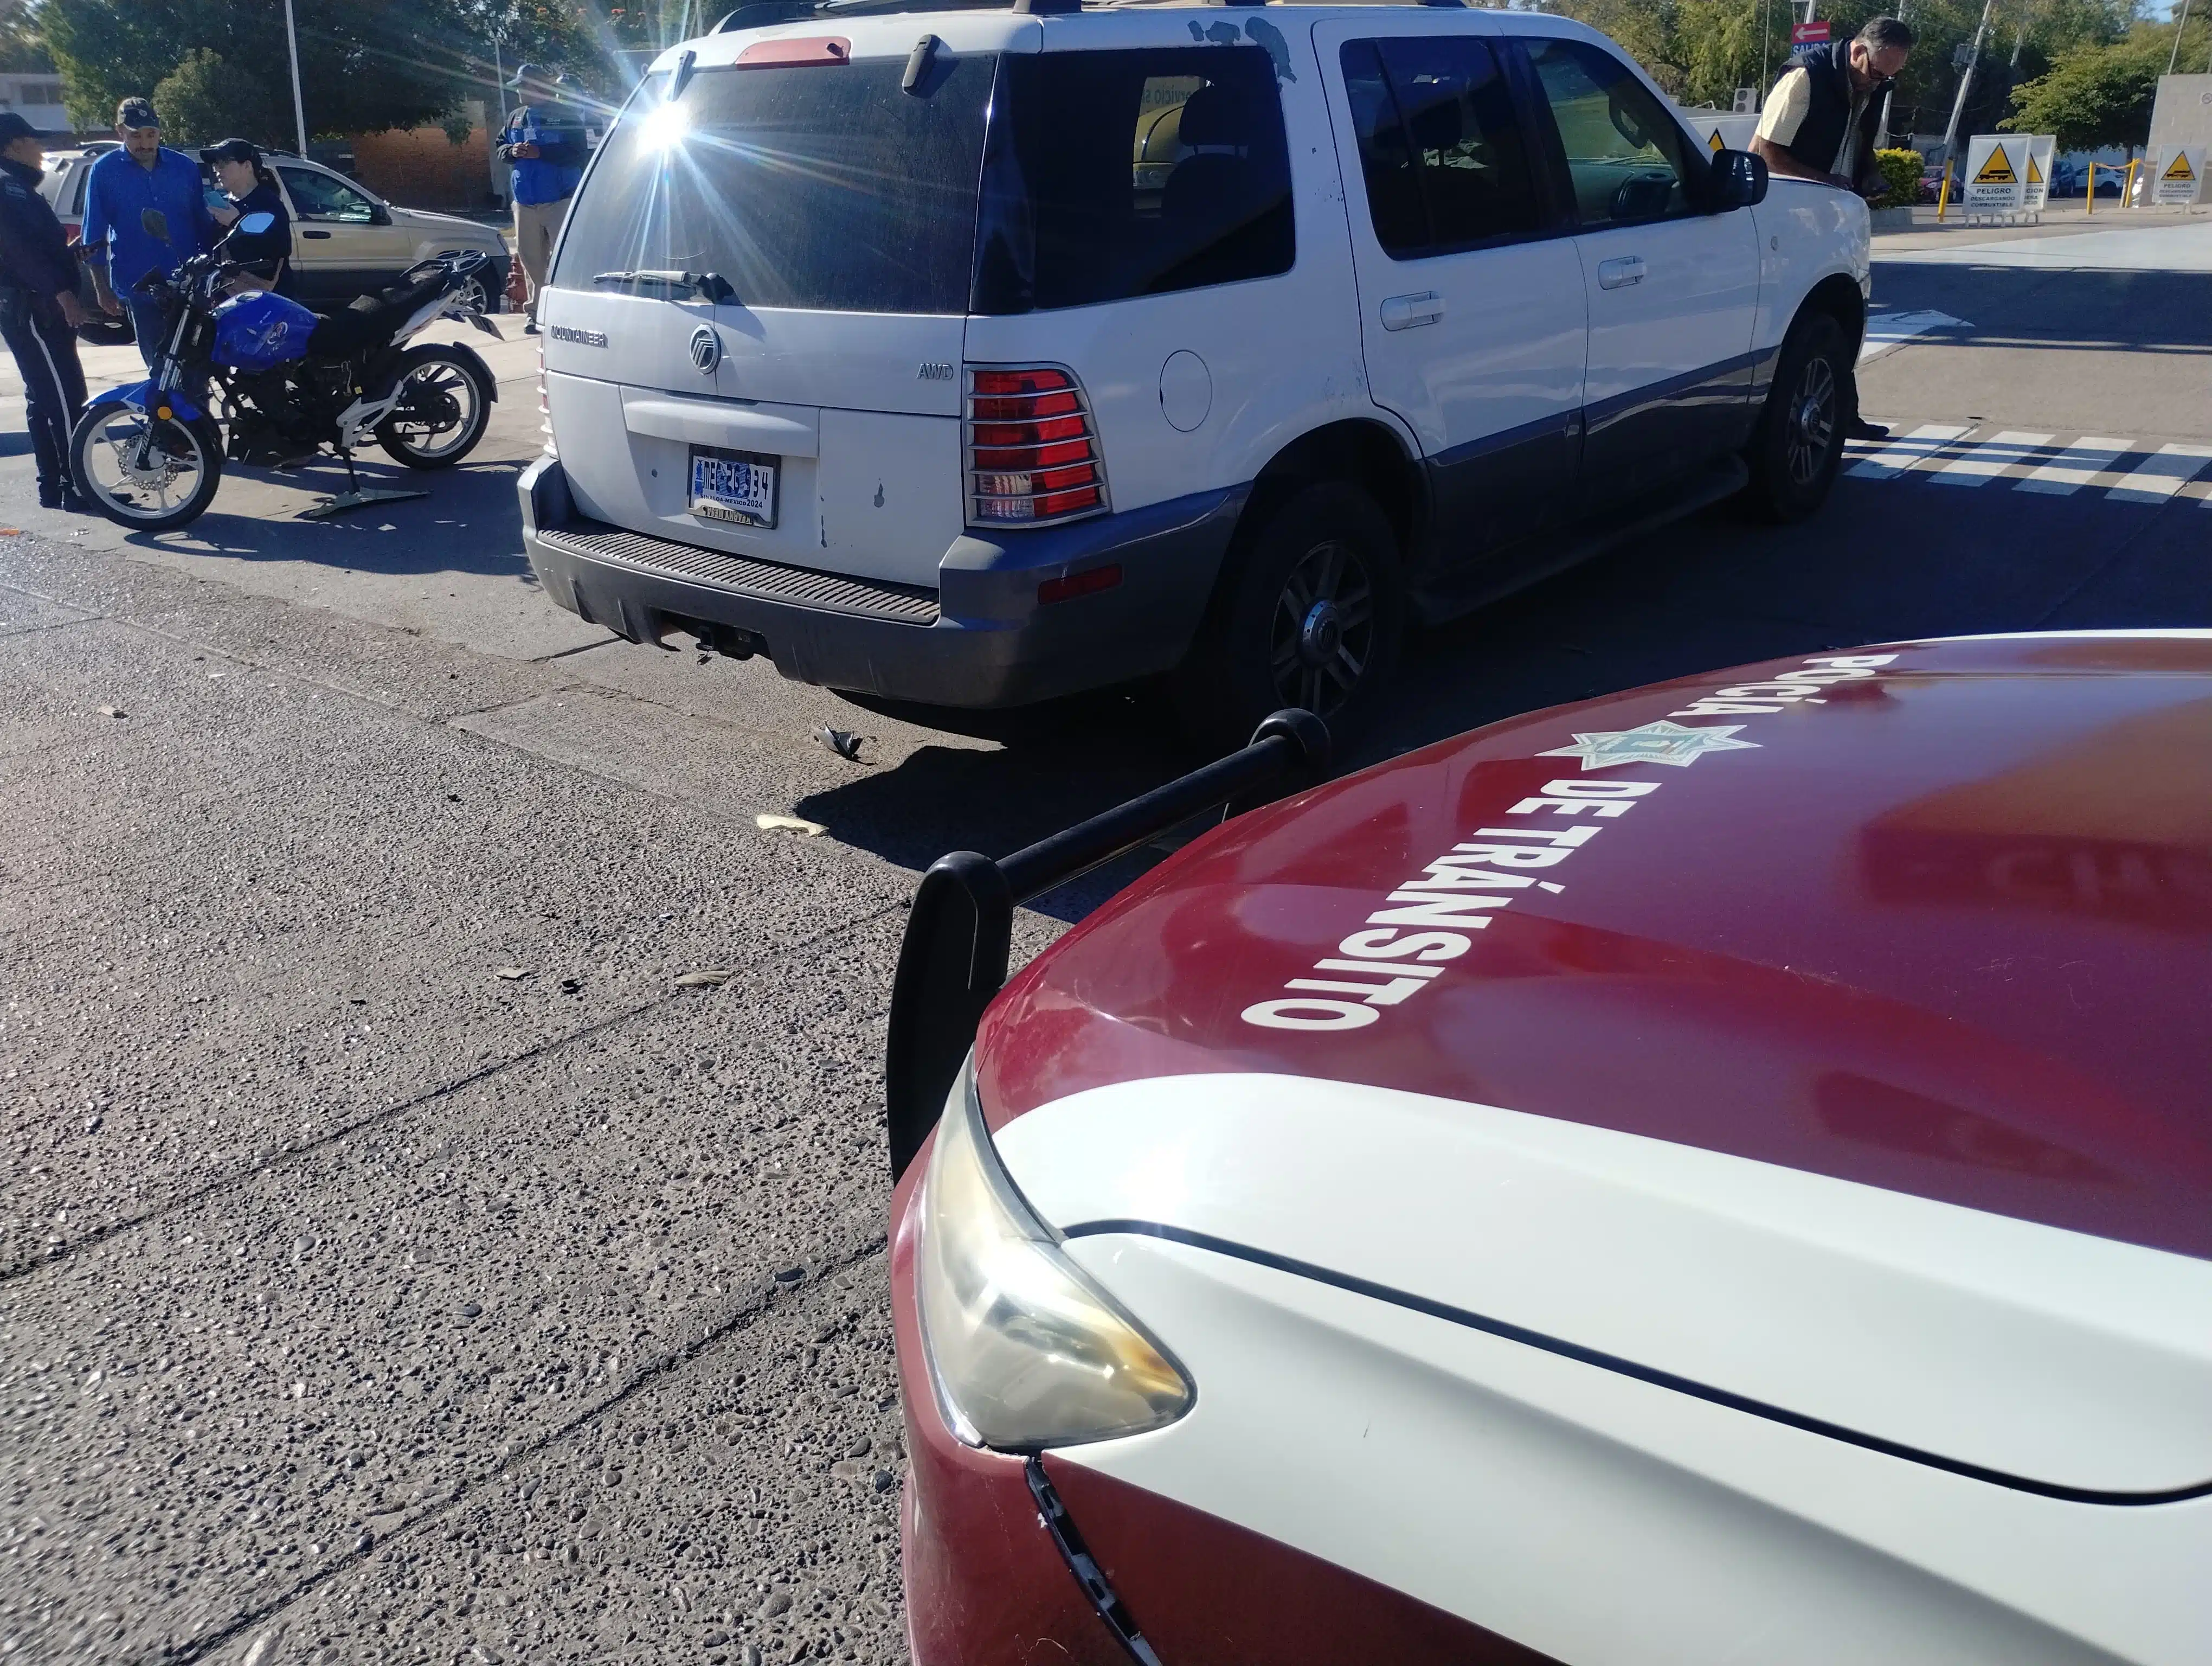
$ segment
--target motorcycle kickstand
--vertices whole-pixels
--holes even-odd
[[[369,505],[429,497],[428,490],[371,490],[361,487],[349,448],[340,447],[337,453],[347,472],[349,485],[345,491],[319,499],[313,505],[299,513],[298,519],[323,520]]]

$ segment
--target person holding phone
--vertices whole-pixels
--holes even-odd
[[[270,230],[253,236],[250,252],[257,256],[228,280],[231,294],[256,289],[270,290],[287,299],[297,300],[290,263],[293,246],[290,215],[272,171],[265,165],[260,148],[242,138],[229,138],[199,151],[200,160],[213,168],[217,183],[228,198],[228,205],[210,210],[217,224],[228,229],[246,216],[267,212],[276,222]]]
[[[556,103],[557,76],[527,62],[520,65],[510,85],[520,100],[502,131],[499,154],[511,164],[516,250],[527,277],[529,314],[525,333],[538,333],[538,295],[547,277],[551,253],[582,173],[588,149],[584,129],[574,112]]]

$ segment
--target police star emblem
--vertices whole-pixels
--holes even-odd
[[[1583,772],[1633,763],[1650,763],[1686,767],[1707,752],[1759,748],[1759,744],[1733,739],[1743,725],[1691,727],[1660,720],[1623,732],[1576,733],[1573,745],[1538,753],[1539,757],[1572,757],[1581,758]]]

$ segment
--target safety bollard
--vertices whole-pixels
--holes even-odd
[[[1952,161],[1947,157],[1942,180],[1939,191],[1938,214],[1937,218],[1939,223],[1942,222],[1946,215],[1952,176]]]

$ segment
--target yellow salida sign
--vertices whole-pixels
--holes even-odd
[[[2195,174],[2186,153],[2178,151],[2172,161],[2160,176],[2162,179],[2185,182],[2195,180]]]
[[[1983,167],[1974,176],[1972,183],[1976,185],[2005,185],[2017,183],[2017,178],[2004,148],[2001,145],[1993,150]]]

